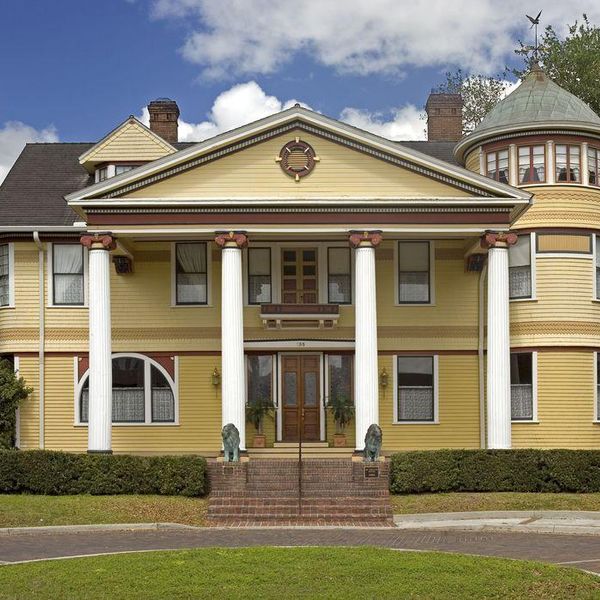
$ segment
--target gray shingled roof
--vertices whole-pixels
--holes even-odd
[[[554,122],[580,124],[591,124],[600,125],[600,117],[583,101],[558,85],[547,76],[539,66],[535,65],[515,90],[493,108],[475,129],[473,134],[480,134],[488,131],[525,124],[549,123]]]
[[[70,226],[81,219],[66,203],[64,196],[94,183],[93,177],[79,164],[78,157],[95,144],[93,143],[35,143],[27,144],[0,187],[0,230],[4,226]],[[447,142],[406,141],[400,144],[456,165],[452,152],[455,143]],[[173,145],[179,150],[189,147],[192,143],[179,143]]]

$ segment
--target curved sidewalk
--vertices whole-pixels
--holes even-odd
[[[209,547],[294,546],[375,546],[400,550],[438,551],[511,558],[536,560],[575,567],[600,574],[600,536],[496,531],[461,531],[450,529],[413,530],[390,528],[373,529],[363,528],[202,528],[149,524],[147,525],[102,527],[64,528],[20,531],[12,530],[10,534],[0,535],[0,564],[112,553]]]

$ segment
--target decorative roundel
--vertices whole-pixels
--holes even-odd
[[[280,165],[284,172],[298,181],[303,177],[311,173],[319,159],[311,145],[297,138],[295,140],[288,143],[282,148],[276,160]]]

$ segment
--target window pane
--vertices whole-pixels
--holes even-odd
[[[248,300],[250,304],[254,304],[267,303],[271,302],[271,260],[270,249],[266,248],[250,248],[248,252]]]
[[[176,243],[177,267],[177,273],[207,273],[206,248],[206,243]]]
[[[487,154],[487,176],[493,179],[497,179],[497,170],[496,153],[492,152]]]
[[[131,170],[135,168],[135,166],[131,165],[116,165],[115,170],[115,174],[118,175]]]
[[[512,299],[523,298],[527,298],[531,297],[531,266],[526,266],[522,267],[509,267],[509,297]]]
[[[178,304],[205,304],[207,301],[207,253],[206,244],[202,242],[200,243],[176,243],[176,300]]]
[[[400,271],[429,271],[429,242],[399,242],[399,257]]]
[[[545,148],[542,144],[538,146],[534,146],[532,151],[533,155],[532,161],[533,165],[531,176],[531,182],[542,182],[546,180],[545,171]]]
[[[429,302],[430,298],[429,285],[429,242],[399,242],[399,303],[424,303]]]
[[[112,396],[112,422],[144,422],[145,416],[144,371],[144,361],[136,357],[121,357],[113,359],[112,364],[113,389]]]
[[[530,181],[531,177],[531,168],[530,147],[519,147],[518,150],[519,174],[519,183],[526,183]]]
[[[52,258],[53,272],[53,299],[55,304],[80,305],[84,302],[83,250],[82,246],[78,244],[54,244],[52,248],[53,254]]]
[[[153,364],[151,367],[151,392],[152,422],[174,422],[175,418],[174,411],[174,399],[173,392],[165,376]]]
[[[350,248],[328,248],[328,302],[333,303],[351,303],[351,271]]]
[[[402,387],[428,386],[433,387],[433,357],[429,356],[420,357],[398,356],[398,385]]]
[[[329,386],[328,395],[329,399],[344,397],[351,399],[352,397],[353,380],[352,373],[352,365],[353,357],[350,355],[328,355],[329,381]]]
[[[83,274],[83,247],[78,244],[66,244],[62,245],[56,244],[53,247],[53,270],[55,274]]]
[[[511,384],[532,384],[533,380],[532,375],[532,353],[511,353]]]
[[[503,183],[508,183],[509,175],[509,155],[508,150],[498,151],[498,175],[497,180]]]
[[[432,421],[434,418],[433,388],[405,387],[398,390],[399,395],[398,418],[399,421]]]
[[[533,366],[532,353],[511,353],[510,361],[511,373],[511,407],[513,420],[525,420],[533,418]]]
[[[8,244],[0,245],[0,306],[7,306],[9,303],[9,283],[10,279],[9,266],[9,248]]]
[[[247,395],[248,403],[253,403],[257,401],[266,399],[273,401],[272,384],[273,360],[272,355],[247,355],[248,372],[247,383]]]
[[[533,420],[533,390],[532,385],[520,384],[511,385],[511,420]]]
[[[429,273],[410,273],[404,272],[399,274],[399,303],[413,303],[411,302],[422,303],[429,302]]]
[[[590,185],[598,185],[598,155],[597,150],[593,148],[588,148],[588,176]]]
[[[517,243],[509,247],[509,267],[530,265],[531,260],[530,239],[530,235],[522,235],[517,237]]]
[[[182,304],[205,304],[207,301],[207,297],[206,274],[177,274],[177,303]]]
[[[83,275],[54,275],[54,304],[79,305],[83,304],[84,298]]]

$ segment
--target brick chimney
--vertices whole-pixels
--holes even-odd
[[[461,94],[437,93],[431,93],[426,104],[428,139],[430,141],[457,141],[461,139],[462,135],[462,110],[463,104]]]
[[[166,141],[171,144],[178,142],[178,119],[180,112],[177,103],[173,100],[166,98],[160,98],[149,102],[148,108],[150,119],[150,129]]]

